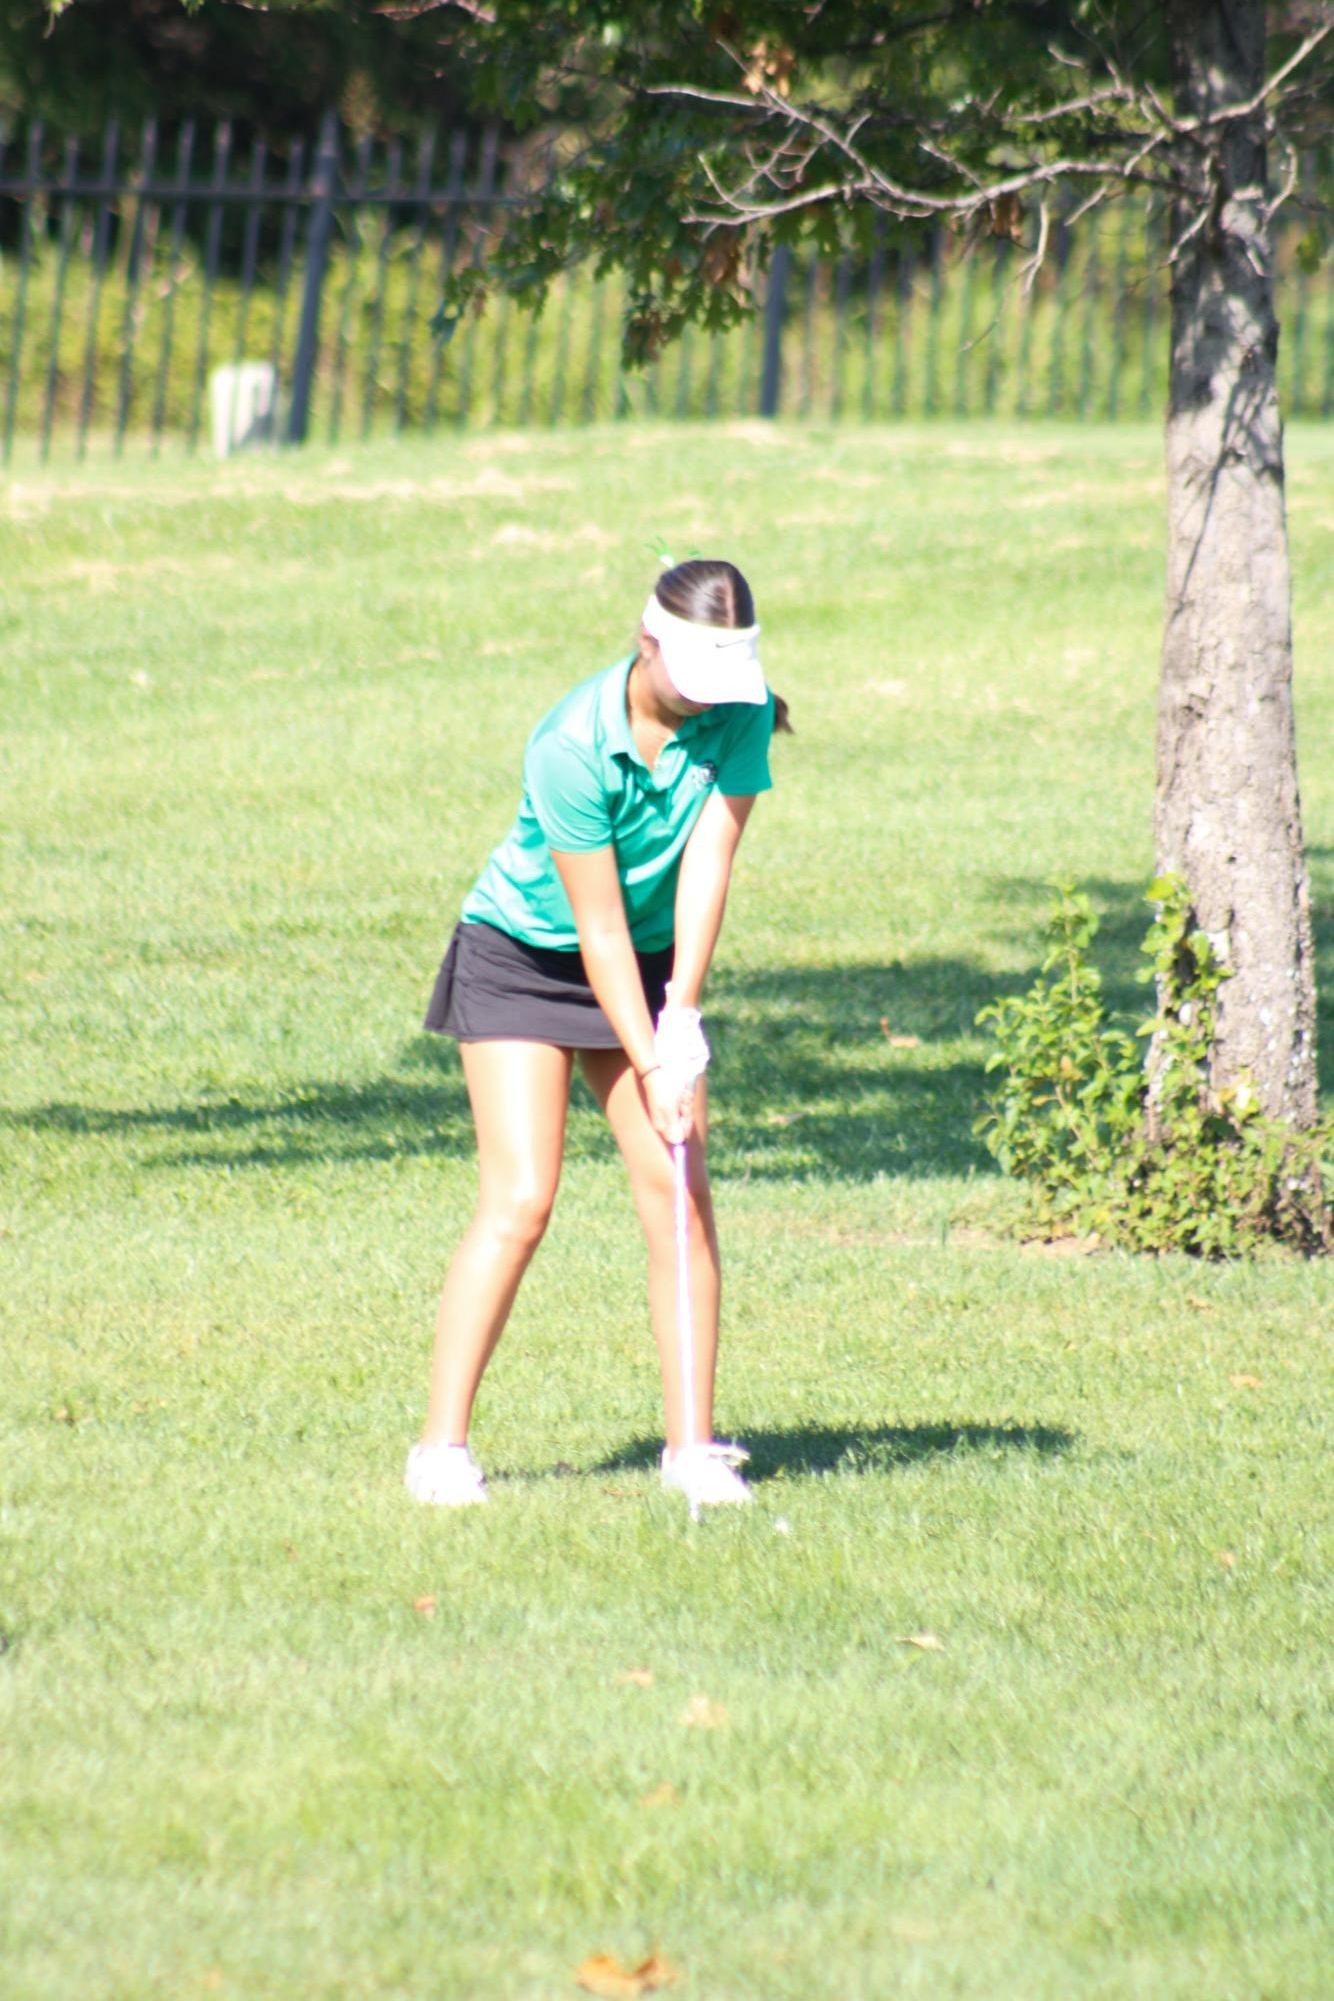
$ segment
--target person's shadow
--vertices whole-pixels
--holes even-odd
[[[968,1422],[957,1424],[925,1424],[902,1426],[801,1426],[788,1429],[746,1429],[743,1442],[751,1455],[745,1476],[754,1483],[777,1479],[816,1477],[827,1474],[883,1474],[927,1460],[971,1454],[995,1455],[1015,1451],[1051,1456],[1067,1452],[1075,1443],[1075,1434],[1056,1426]],[[589,1469],[597,1474],[656,1466],[661,1449],[661,1439],[636,1438]]]

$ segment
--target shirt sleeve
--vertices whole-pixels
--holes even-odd
[[[556,730],[537,732],[528,744],[524,762],[524,783],[535,817],[549,848],[564,852],[590,852],[613,844],[608,801],[594,752]]]
[[[772,784],[769,767],[768,752],[773,729],[774,697],[770,691],[764,704],[743,705],[744,713],[729,734],[719,759],[717,789],[726,796],[748,796],[770,789]]]

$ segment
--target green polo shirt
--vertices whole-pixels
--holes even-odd
[[[577,853],[613,847],[633,944],[643,952],[663,947],[673,940],[675,887],[682,851],[711,791],[744,797],[770,788],[768,752],[774,703],[719,705],[683,720],[649,771],[633,742],[626,706],[626,686],[633,654],[577,686],[539,723],[529,740],[524,757],[522,802],[513,828],[492,854],[462,909],[463,921],[488,923],[536,947],[577,950],[578,938],[571,907],[552,860],[552,850]]]

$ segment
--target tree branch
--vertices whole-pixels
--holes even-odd
[[[1040,111],[1026,112],[1009,109],[1005,114],[1011,123],[1020,126],[1034,126],[1048,124],[1087,111],[1099,109],[1105,104],[1135,102],[1134,90],[1118,80],[1117,84],[1101,90],[1092,91],[1083,96]]]
[[[717,211],[697,210],[684,215],[683,220],[697,227],[759,223],[823,203],[861,199],[906,221],[951,216],[968,219],[1006,196],[1048,188],[1061,180],[1091,180],[1157,187],[1168,184],[1160,177],[1128,170],[1124,162],[1111,159],[1082,161],[1062,158],[982,184],[965,194],[945,196],[900,187],[879,175],[850,177],[766,201],[741,199],[739,191],[723,189],[710,169],[705,168],[722,204]]]

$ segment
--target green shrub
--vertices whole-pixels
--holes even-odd
[[[1303,1133],[1262,1113],[1253,1081],[1244,1074],[1218,1089],[1211,1076],[1218,989],[1230,974],[1195,921],[1185,883],[1170,875],[1151,882],[1146,896],[1158,909],[1142,948],[1152,961],[1141,976],[1156,983],[1158,1011],[1131,1033],[1105,1013],[1100,975],[1087,956],[1098,925],[1089,897],[1062,883],[1046,930],[1041,975],[1027,995],[1006,998],[981,1010],[977,1021],[994,1025],[997,1047],[986,1068],[1002,1078],[975,1127],[1005,1170],[1030,1184],[1035,1219],[1044,1227],[1097,1233],[1103,1240],[1137,1250],[1175,1250],[1216,1257],[1244,1255],[1273,1240],[1310,1252],[1334,1248],[1334,1213],[1324,1191],[1334,1184],[1334,1119]]]

